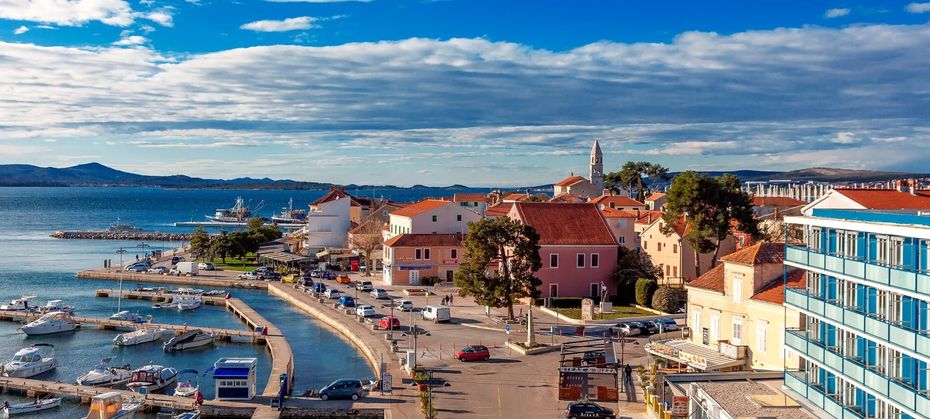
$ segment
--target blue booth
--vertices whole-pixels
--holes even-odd
[[[256,395],[256,372],[257,358],[221,358],[215,362],[213,372],[213,377],[215,384],[215,392],[217,400],[250,400]]]

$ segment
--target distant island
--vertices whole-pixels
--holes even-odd
[[[425,188],[448,189],[470,189],[471,187],[459,184],[433,187],[418,184],[408,188],[391,185],[362,185],[354,184],[340,185],[331,183],[244,177],[232,179],[206,179],[183,175],[163,176],[149,176],[120,171],[95,162],[63,168],[41,167],[23,164],[12,164],[0,165],[0,186],[32,186],[55,187],[110,186],[157,187],[172,189],[250,189],[273,190],[324,190],[337,185],[348,189],[412,189]],[[872,182],[913,177],[928,177],[924,174],[816,167],[783,172],[750,170],[716,171],[705,171],[708,175],[716,176],[726,173],[734,174],[744,181],[788,180],[794,181],[845,182]],[[548,184],[528,187],[508,188],[538,190],[552,187]],[[669,173],[673,176],[678,173]]]

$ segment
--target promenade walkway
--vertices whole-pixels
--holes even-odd
[[[207,271],[203,275],[191,276],[174,276],[149,273],[136,273],[102,269],[80,271],[76,274],[78,278],[87,279],[110,280],[128,282],[144,282],[170,284],[220,288],[266,289],[268,284],[264,281],[246,280],[241,280],[236,277],[239,272],[225,271]]]

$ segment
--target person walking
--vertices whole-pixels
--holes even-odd
[[[449,305],[452,306],[453,304],[453,294],[450,294],[449,297]]]

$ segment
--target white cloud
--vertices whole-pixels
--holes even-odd
[[[168,9],[161,9],[155,11],[149,12],[142,15],[145,19],[153,21],[163,26],[168,27],[173,27],[173,17],[170,13]]]
[[[923,13],[930,12],[930,2],[920,3],[911,3],[906,6],[906,10],[910,13],[918,14]]]
[[[850,14],[850,9],[846,8],[831,8],[826,11],[824,15],[825,18],[836,18],[848,15]]]
[[[135,46],[142,45],[150,41],[145,37],[137,35],[128,35],[130,36],[125,36],[119,40],[113,43],[113,45],[120,46]]]
[[[241,29],[259,32],[282,32],[298,30],[305,30],[314,27],[313,23],[317,18],[306,16],[290,18],[282,20],[260,20],[244,24],[240,26]]]
[[[367,3],[373,0],[264,0],[268,2],[283,3],[341,3],[352,2]]]
[[[29,27],[25,26],[20,26],[13,31],[13,32],[15,35],[19,35],[25,33],[29,31]]]
[[[99,21],[105,24],[115,26],[127,26],[133,22],[133,16],[131,6],[123,0],[0,0],[0,18],[35,22],[50,23],[65,26],[79,26],[91,21]]]

